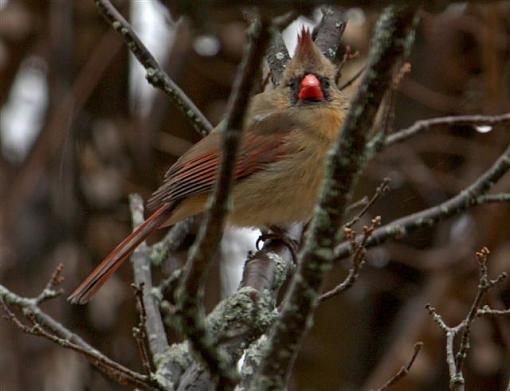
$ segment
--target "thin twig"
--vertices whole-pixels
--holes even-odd
[[[139,320],[138,325],[132,328],[132,333],[137,345],[140,355],[143,367],[147,375],[151,374],[150,360],[146,345],[147,339],[147,335],[145,331],[145,325],[147,321],[147,316],[143,299],[143,285],[138,286],[134,284],[131,284],[134,290],[138,308],[139,316]]]
[[[107,376],[122,384],[145,389],[170,390],[172,388],[164,387],[152,378],[132,370],[111,359],[104,355],[84,341],[81,337],[73,333],[40,309],[38,305],[37,298],[28,298],[22,297],[12,292],[0,284],[0,302],[6,314],[7,319],[11,321],[22,331],[30,334],[44,337],[61,346],[75,351],[83,356],[95,367]],[[25,317],[32,323],[32,327],[23,324],[14,314],[9,307],[12,306],[20,309]]]
[[[477,126],[492,126],[510,123],[510,112],[498,115],[472,115],[452,116],[432,118],[418,121],[411,126],[388,136],[383,143],[385,147],[402,142],[419,133],[428,130],[440,127],[463,126],[470,126],[474,128]]]
[[[347,88],[355,82],[359,77],[363,75],[363,74],[366,69],[366,64],[365,64],[349,79],[340,85],[338,87],[340,91],[341,91]]]
[[[377,200],[389,190],[389,184],[391,180],[388,178],[384,178],[381,184],[377,188],[374,194],[368,201],[364,206],[362,210],[359,211],[357,215],[343,226],[347,228],[352,228],[370,208]]]
[[[370,226],[364,226],[364,231],[362,240],[359,243],[356,239],[356,233],[348,227],[344,228],[345,236],[350,242],[353,254],[350,268],[347,276],[342,283],[339,284],[334,288],[320,296],[319,301],[323,302],[346,291],[351,288],[359,277],[360,271],[366,260],[366,250],[365,245],[369,237],[380,224],[382,219],[379,216],[373,219]]]
[[[414,346],[413,354],[412,354],[411,358],[407,364],[407,365],[401,367],[397,373],[384,384],[384,385],[377,389],[377,391],[384,391],[386,390],[395,384],[408,374],[414,363],[423,346],[423,342],[417,342]]]
[[[207,135],[213,127],[203,114],[189,98],[179,86],[175,83],[161,67],[156,60],[138,37],[129,23],[117,10],[109,0],[95,0],[96,6],[105,19],[110,23],[115,30],[121,34],[129,49],[146,70],[146,77],[150,84],[166,93],[179,110],[183,113],[197,132],[203,136]]]
[[[477,310],[477,316],[503,316],[510,315],[510,309],[501,310],[489,308],[488,304]]]
[[[212,344],[211,337],[205,326],[205,320],[203,304],[203,285],[210,261],[221,239],[227,208],[228,197],[233,183],[234,164],[236,160],[243,122],[252,88],[260,72],[260,66],[270,37],[269,26],[264,19],[261,23],[255,22],[250,29],[251,40],[238,73],[223,129],[223,150],[218,178],[213,192],[211,205],[207,212],[205,221],[190,252],[184,276],[178,292],[177,305],[178,310],[177,314],[182,323],[181,331],[188,339],[220,389],[225,390],[234,388],[237,381],[237,375],[234,364]]]
[[[357,51],[353,52],[351,47],[348,44],[345,49],[345,53],[344,53],[342,61],[338,64],[337,69],[335,76],[335,83],[338,87],[339,84],[338,84],[342,75],[342,71],[344,67],[347,62],[356,58],[359,57],[359,51]],[[358,77],[362,74],[360,73],[359,73]]]
[[[45,301],[55,298],[63,293],[63,289],[57,287],[62,283],[64,279],[63,274],[62,276],[64,265],[63,267],[63,263],[59,263],[56,268],[46,286],[42,292],[35,298],[36,305],[39,305]]]
[[[459,192],[460,193],[444,202],[416,213],[397,219],[375,230],[373,234],[368,240],[366,244],[367,248],[379,245],[389,240],[394,239],[401,238],[420,228],[426,227],[430,227],[448,218],[459,214],[475,206],[483,204],[491,201],[486,195],[490,190],[510,169],[510,144],[503,153],[491,167],[474,182],[468,187]],[[337,261],[351,254],[350,246],[348,242],[344,242],[335,248],[335,257]]]
[[[462,371],[464,362],[470,348],[470,341],[471,327],[474,320],[478,317],[486,315],[506,315],[510,313],[510,310],[492,310],[486,306],[481,309],[481,302],[485,296],[489,289],[501,282],[507,277],[506,273],[501,273],[496,279],[490,279],[488,275],[488,262],[489,250],[484,246],[476,255],[479,265],[480,277],[477,292],[466,317],[457,325],[453,327],[448,326],[436,309],[429,304],[426,307],[436,323],[445,333],[446,337],[446,358],[449,370],[450,384],[450,390],[463,391],[465,386],[464,376]],[[460,334],[460,339],[457,352],[455,352],[455,338]]]

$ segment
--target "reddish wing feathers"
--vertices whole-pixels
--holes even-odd
[[[67,299],[74,304],[85,304],[122,264],[143,240],[162,225],[170,216],[173,210],[173,205],[165,204],[154,213],[142,224],[138,227],[115,248],[94,270]]]
[[[181,158],[166,174],[164,183],[153,195],[148,203],[148,209],[153,210],[166,203],[174,203],[191,196],[211,191],[216,179],[217,172],[220,162],[220,134],[214,133],[204,139]],[[246,133],[241,144],[239,154],[234,173],[234,179],[239,180],[252,174],[261,169],[267,164],[277,161],[284,153],[284,133],[279,132],[266,135],[259,135],[252,132]]]
[[[170,219],[174,210],[182,200],[196,195],[210,192],[213,188],[220,163],[221,143],[221,135],[217,133],[211,133],[190,149],[170,168],[165,176],[163,185],[154,193],[148,203],[148,211],[155,211],[146,221],[116,247],[71,295],[68,300],[73,303],[85,304],[122,264],[144,239]],[[286,136],[291,130],[300,127],[290,118],[277,112],[267,115],[261,115],[259,120],[255,120],[244,136],[240,148],[239,155],[234,172],[234,180],[238,181],[263,169],[266,165],[280,160],[286,153],[285,142]],[[282,123],[287,125],[282,130]]]

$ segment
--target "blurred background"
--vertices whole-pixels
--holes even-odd
[[[64,263],[65,287],[67,294],[131,228],[126,195],[137,191],[146,198],[160,181],[166,168],[200,137],[164,95],[148,86],[143,72],[112,28],[100,17],[92,1],[50,0],[0,0],[0,283],[23,296],[38,295],[58,263]],[[394,390],[435,390],[448,388],[448,374],[444,354],[444,336],[423,308],[430,301],[451,325],[465,317],[476,291],[478,266],[473,253],[484,245],[491,249],[490,270],[493,275],[510,268],[510,208],[505,204],[483,206],[399,241],[369,251],[369,261],[354,289],[319,306],[314,328],[308,336],[293,373],[289,390],[366,390],[379,387],[411,356],[413,343],[421,339],[426,344],[410,373]],[[458,3],[443,8],[424,10],[411,56],[412,71],[398,86],[394,126],[395,131],[424,118],[460,114],[494,114],[510,111],[510,1],[480,5]],[[482,126],[434,130],[386,150],[370,164],[357,190],[356,199],[371,194],[384,177],[391,177],[391,191],[371,209],[361,225],[372,216],[381,215],[383,223],[444,201],[471,183],[495,160],[510,141],[508,128]],[[246,23],[236,7],[220,11],[198,12],[193,23],[181,18],[178,12],[155,0],[116,2],[153,54],[214,125],[221,119],[243,48]],[[82,358],[39,338],[23,334],[8,322],[0,319],[0,390],[112,390],[123,389],[92,369]],[[125,267],[109,282],[88,307],[71,306],[61,297],[44,305],[47,311],[104,353],[130,367],[140,369],[140,361],[131,328],[137,322],[129,267]],[[465,368],[467,390],[505,390],[510,374],[510,318],[479,319],[473,328],[472,347]],[[227,231],[221,253],[211,272],[207,298],[209,308],[235,287],[247,250],[252,248],[258,232]],[[346,10],[349,21],[343,40],[360,55],[346,63],[340,84],[358,71],[365,63],[369,40],[378,12],[355,9]],[[290,51],[294,47],[297,29],[303,24],[314,25],[321,19],[318,9],[295,21],[283,33]],[[509,286],[506,282],[489,294],[489,303],[496,308],[510,307]],[[156,279],[179,266],[194,235],[159,270]],[[327,287],[334,285],[344,277],[348,264],[340,264],[328,276]],[[497,185],[501,191],[510,189],[510,176]],[[350,96],[356,89],[356,83],[344,92]]]

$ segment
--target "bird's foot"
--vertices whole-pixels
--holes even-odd
[[[256,246],[257,250],[261,250],[261,243],[268,241],[279,241],[285,245],[289,250],[291,254],[294,264],[297,264],[297,254],[298,242],[286,235],[285,231],[280,228],[275,227],[271,227],[271,232],[263,232],[259,237],[256,242]]]

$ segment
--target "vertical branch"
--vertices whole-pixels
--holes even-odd
[[[285,70],[286,65],[290,59],[290,56],[284,42],[281,34],[279,31],[275,31],[268,49],[268,53],[266,59],[268,65],[270,69],[271,75],[271,81],[274,86],[278,86]]]
[[[246,348],[264,333],[265,333],[274,320],[275,316],[274,310],[280,288],[294,269],[294,260],[291,251],[288,246],[280,241],[269,241],[264,243],[263,249],[247,257],[239,290],[219,303],[216,307],[208,316],[206,321],[214,342],[228,353],[231,362],[237,362],[244,353]],[[209,375],[200,364],[195,362],[186,369],[178,385],[177,391],[210,389],[214,386]],[[301,224],[295,224],[287,233],[292,240],[298,240],[301,236],[303,228]],[[244,375],[239,386],[239,391],[243,389],[244,383],[249,383]]]
[[[322,8],[322,18],[317,30],[317,35],[315,39],[316,44],[328,59],[334,63],[338,63],[343,57],[345,53],[345,48],[341,42],[341,38],[345,30],[347,24],[347,20],[345,14],[341,8],[328,6]]]
[[[236,79],[226,120],[222,128],[223,138],[223,145],[221,163],[218,179],[210,202],[210,206],[205,221],[191,250],[184,275],[176,298],[179,318],[182,323],[182,331],[189,339],[192,346],[209,371],[214,381],[223,389],[229,389],[234,386],[236,376],[234,367],[213,345],[208,331],[205,326],[203,302],[203,288],[205,279],[210,261],[216,252],[223,233],[224,222],[228,207],[228,198],[232,186],[235,161],[240,140],[244,118],[247,109],[250,93],[260,69],[261,64],[270,36],[268,24],[264,20],[262,23],[254,22],[250,29],[251,42],[248,47]]]
[[[278,320],[272,330],[268,347],[252,389],[281,389],[285,387],[288,374],[299,349],[305,334],[312,322],[314,309],[317,304],[324,273],[331,268],[334,255],[333,249],[336,242],[335,235],[343,220],[350,193],[361,166],[368,132],[373,124],[374,118],[383,96],[390,85],[394,66],[403,53],[414,31],[416,6],[389,6],[381,16],[374,37],[368,67],[360,88],[352,102],[351,108],[343,125],[338,141],[329,155],[326,177],[319,204],[311,224],[311,230],[302,253],[298,270],[292,282],[286,303]]]
[[[159,304],[152,293],[151,248],[143,242],[134,252],[131,257],[131,261],[133,266],[134,280],[136,287],[141,290],[141,297],[146,316],[143,326],[148,340],[148,344],[151,355],[152,362],[157,372],[165,372],[165,378],[173,379],[179,371],[171,360],[160,360],[170,348],[159,308]],[[130,205],[133,223],[134,228],[143,222],[143,200],[139,195],[134,194],[130,196]]]

